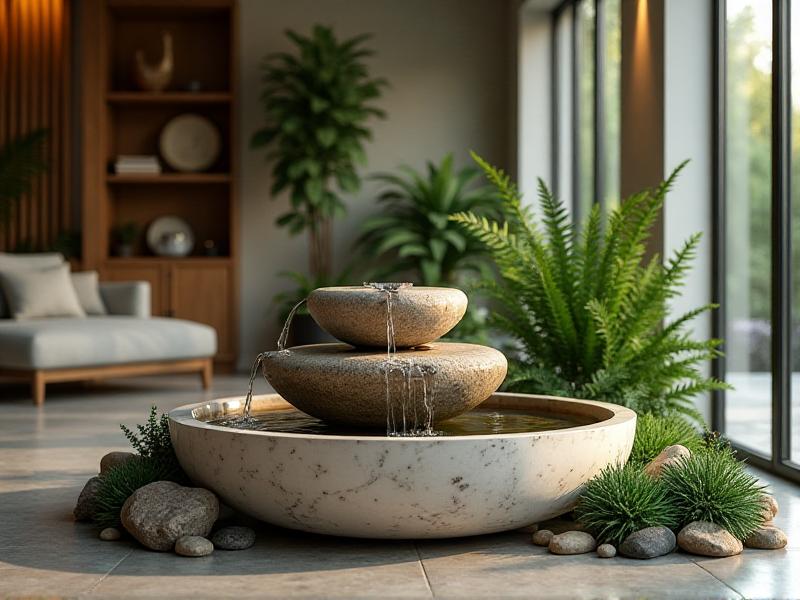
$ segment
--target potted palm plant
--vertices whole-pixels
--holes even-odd
[[[480,171],[470,165],[456,170],[452,154],[448,154],[438,164],[428,160],[424,173],[407,166],[400,167],[400,174],[382,173],[373,178],[384,185],[384,190],[379,197],[380,213],[364,221],[357,244],[378,263],[376,271],[378,278],[405,277],[426,286],[469,285],[470,275],[488,275],[487,257],[483,245],[449,218],[450,213],[471,212],[489,217],[497,216],[498,197],[493,188],[476,185]],[[467,337],[476,341],[481,338],[483,318],[482,312],[472,304],[465,317],[453,333],[457,337]]]
[[[329,27],[315,25],[308,37],[289,30],[285,33],[294,46],[295,53],[280,52],[268,55],[263,63],[261,100],[266,124],[252,136],[251,147],[268,149],[267,160],[272,166],[273,183],[271,191],[273,198],[282,192],[289,191],[290,208],[275,221],[294,235],[307,231],[309,242],[309,275],[293,273],[292,277],[324,284],[332,279],[332,221],[347,210],[340,194],[351,194],[359,191],[361,179],[356,167],[366,165],[364,142],[372,137],[366,123],[374,117],[383,118],[385,113],[373,104],[387,84],[384,79],[372,77],[363,60],[374,53],[364,45],[371,36],[363,35],[340,41]]]

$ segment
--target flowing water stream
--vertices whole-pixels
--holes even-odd
[[[411,287],[413,283],[400,283],[366,282],[362,285],[384,293],[386,302],[386,336],[387,342],[386,359],[383,364],[387,418],[386,436],[434,436],[438,434],[433,428],[434,417],[435,379],[436,369],[430,366],[416,364],[397,358],[394,324],[392,310],[393,298],[403,290]],[[254,383],[260,370],[266,381],[264,362],[276,352],[291,352],[286,347],[292,321],[295,315],[307,299],[303,299],[294,306],[287,317],[277,343],[277,350],[259,353],[252,365],[243,416],[226,421],[232,426],[248,429],[261,427],[251,416],[251,408]]]

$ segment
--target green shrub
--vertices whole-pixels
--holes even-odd
[[[662,450],[668,446],[679,444],[684,446],[693,452],[699,451],[704,445],[699,433],[694,426],[679,415],[661,416],[650,414],[643,414],[638,416],[634,442],[629,461],[633,464],[643,466],[655,458]]]
[[[662,474],[662,480],[667,491],[669,500],[678,510],[681,526],[693,521],[705,521],[717,524],[739,539],[744,539],[761,525],[763,508],[761,500],[764,488],[758,485],[757,479],[745,471],[744,464],[738,461],[728,452],[700,452],[675,465],[666,467]]]
[[[140,456],[153,459],[164,464],[164,468],[180,469],[171,441],[168,415],[164,413],[157,418],[157,406],[152,406],[146,423],[137,425],[138,435],[124,425],[119,425],[133,448]]]
[[[157,406],[152,406],[146,423],[137,425],[138,434],[123,425],[119,426],[139,456],[118,465],[102,475],[96,498],[96,509],[94,520],[100,527],[111,527],[120,525],[120,512],[124,503],[131,494],[139,488],[150,483],[167,480],[182,483],[187,481],[175,454],[170,438],[168,415],[157,416]]]
[[[706,429],[702,435],[703,449],[710,451],[721,452],[732,454],[734,453],[731,443],[725,436],[718,431],[713,431]]]
[[[582,228],[572,223],[567,208],[539,181],[540,219],[521,200],[521,195],[508,176],[472,154],[500,194],[504,219],[499,222],[468,211],[451,216],[484,243],[498,269],[498,277],[483,280],[483,288],[494,301],[493,325],[514,339],[519,349],[510,356],[507,390],[603,400],[631,407],[638,412],[665,415],[679,412],[701,421],[692,400],[697,394],[727,386],[702,374],[701,365],[718,355],[719,340],[694,340],[686,333],[686,325],[714,305],[700,306],[671,321],[669,302],[680,294],[689,267],[696,253],[701,236],[693,234],[670,259],[646,255],[646,244],[668,193],[683,164],[658,186],[629,196],[603,219],[596,203]]]
[[[179,482],[183,480],[183,475],[181,471],[156,458],[148,457],[137,457],[116,466],[101,476],[101,480],[96,496],[94,522],[101,527],[118,527],[120,523],[120,512],[125,502],[131,494],[144,485],[158,481],[170,480]]]
[[[646,527],[657,526],[675,527],[679,519],[675,508],[668,497],[666,488],[659,480],[649,477],[636,465],[628,464],[624,466],[609,466],[586,484],[584,491],[576,505],[575,516],[596,538],[601,543],[607,542],[618,545],[630,534]]]

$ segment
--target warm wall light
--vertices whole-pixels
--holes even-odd
[[[45,128],[49,130],[46,160],[49,166],[48,174],[38,180],[32,192],[20,205],[12,219],[0,234],[0,249],[13,249],[23,241],[40,248],[49,245],[59,233],[69,229],[71,218],[69,174],[70,158],[69,110],[70,104],[70,64],[68,0],[0,0],[0,145],[34,129]]]

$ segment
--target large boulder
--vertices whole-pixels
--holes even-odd
[[[73,514],[76,521],[91,521],[94,517],[96,509],[96,495],[100,487],[101,479],[98,475],[89,479],[82,490],[79,496],[74,509]]]
[[[677,537],[677,543],[681,549],[692,554],[713,557],[726,557],[740,554],[743,550],[743,544],[729,532],[718,525],[703,521],[694,521],[685,526],[679,533]]]
[[[213,493],[205,489],[185,487],[175,483],[166,481],[159,481],[144,486],[135,491],[124,504],[121,513],[121,521],[126,530],[144,546],[157,551],[168,551],[173,549],[177,540],[185,536],[195,536],[208,537],[219,514],[219,502]]]

